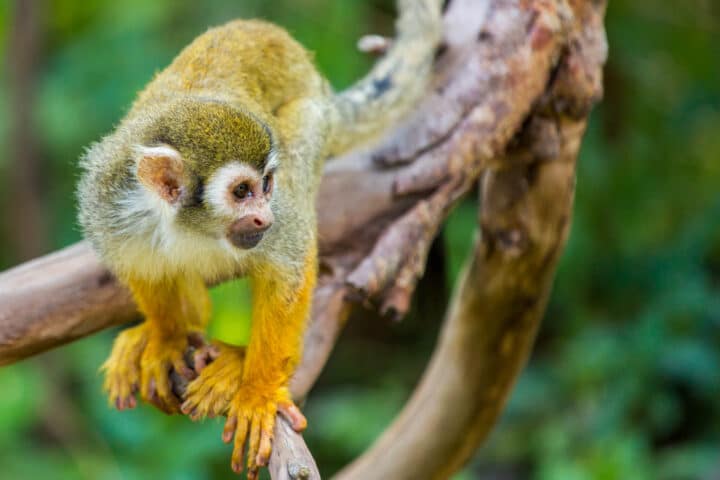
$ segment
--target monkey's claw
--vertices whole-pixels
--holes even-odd
[[[139,392],[142,398],[168,414],[179,412],[179,399],[172,393],[170,375],[172,369],[189,380],[196,375],[186,364],[183,356],[187,345],[187,338],[184,334],[179,336],[169,336],[158,334],[147,323],[122,331],[115,341],[111,355],[101,368],[105,373],[104,389],[108,392],[110,403],[120,410],[134,408],[137,403],[134,395]]]

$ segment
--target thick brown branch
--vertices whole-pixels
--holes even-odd
[[[340,475],[341,479],[384,478],[403,479],[426,478],[445,479],[466,461],[493,426],[504,405],[512,385],[525,362],[544,311],[558,256],[566,236],[573,192],[574,161],[582,124],[576,124],[562,130],[570,144],[564,144],[561,156],[540,165],[536,163],[487,171],[482,188],[481,238],[461,278],[459,290],[455,293],[438,346],[421,383],[402,413],[370,450]]]
[[[548,299],[557,261],[568,234],[574,190],[576,162],[589,108],[601,94],[601,70],[606,54],[601,22],[604,9],[602,5],[576,2],[571,44],[548,91],[503,159],[485,173],[481,186],[480,237],[461,277],[460,285],[453,298],[439,342],[421,382],[402,412],[371,449],[337,476],[341,479],[387,478],[400,479],[446,479],[464,464],[492,429],[529,354]]]

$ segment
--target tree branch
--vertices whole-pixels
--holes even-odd
[[[603,6],[586,4],[573,12],[575,18],[580,14],[586,23],[573,24],[572,40],[548,89],[504,156],[484,173],[480,191],[480,235],[474,251],[468,259],[447,314],[437,347],[421,382],[399,416],[367,452],[337,476],[343,480],[374,478],[412,479],[444,479],[460,468],[487,436],[501,413],[517,378],[528,358],[547,303],[557,262],[567,237],[571,217],[577,158],[589,108],[601,94],[601,68],[605,58],[605,45],[601,33]]]
[[[424,269],[428,248],[453,206],[483,177],[480,225],[482,236],[453,300],[437,350],[420,386],[401,416],[371,450],[341,475],[346,478],[444,478],[463,463],[490,429],[526,359],[545,306],[556,263],[565,239],[570,215],[575,160],[587,114],[600,94],[600,66],[604,60],[603,1],[593,0],[451,0],[445,16],[445,42],[435,61],[432,89],[416,110],[374,147],[347,155],[327,164],[318,200],[321,272],[314,299],[312,320],[306,333],[304,357],[290,387],[296,398],[305,396],[321,372],[351,308],[357,301],[400,317],[407,311],[414,288]],[[128,292],[118,285],[84,242],[0,274],[0,364],[6,364],[138,317]],[[278,429],[276,449],[281,456],[284,438],[293,438]]]

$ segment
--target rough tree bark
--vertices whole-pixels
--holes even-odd
[[[557,261],[567,236],[572,210],[576,162],[589,108],[600,91],[600,66],[605,56],[604,41],[591,29],[577,29],[571,33],[571,47],[567,48],[547,90],[504,155],[485,170],[480,185],[479,233],[474,252],[470,255],[451,303],[436,350],[420,384],[398,417],[371,449],[338,476],[342,479],[384,478],[401,479],[446,479],[465,463],[490,431],[503,408],[513,385],[528,357],[548,299]]]
[[[571,216],[576,158],[590,109],[601,96],[601,70],[607,53],[603,25],[604,0],[450,0],[445,17],[445,43],[436,60],[432,89],[418,109],[376,145],[328,163],[319,199],[321,274],[314,301],[313,318],[306,335],[305,355],[291,386],[295,397],[305,396],[321,372],[350,309],[359,302],[398,317],[406,312],[418,278],[422,275],[428,250],[452,207],[480,181],[479,237],[449,307],[441,337],[423,379],[402,413],[371,449],[340,474],[339,478],[446,478],[464,464],[492,428],[528,356],[549,295],[557,261],[565,241]],[[0,365],[137,318],[129,296],[104,269],[87,245],[83,243],[0,274]],[[302,438],[280,423],[271,468],[274,478],[319,478]]]

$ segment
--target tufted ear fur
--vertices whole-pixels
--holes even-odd
[[[136,147],[137,157],[137,177],[144,186],[171,205],[177,204],[185,192],[187,184],[187,177],[183,161],[178,151],[166,145],[152,147],[142,146]]]

